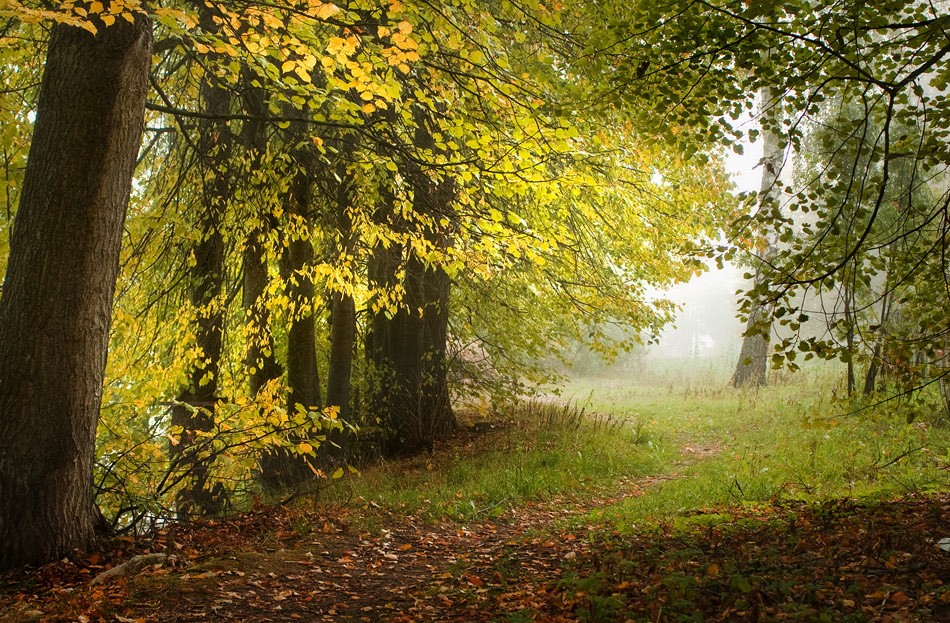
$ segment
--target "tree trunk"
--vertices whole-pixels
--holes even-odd
[[[281,267],[291,305],[287,352],[288,412],[292,414],[300,407],[309,410],[321,408],[320,385],[316,354],[315,305],[315,287],[309,271],[314,261],[313,243],[308,235],[291,238],[281,262]],[[312,479],[314,475],[305,459],[286,451],[278,450],[264,454],[260,459],[261,480],[265,487],[276,490],[297,487]],[[295,155],[295,164],[289,191],[285,197],[285,209],[289,217],[302,225],[309,222],[312,182],[310,176],[312,161],[304,149],[297,149]]]
[[[251,216],[254,224],[248,233],[243,256],[244,277],[242,293],[242,303],[245,314],[248,340],[245,362],[250,374],[250,393],[254,398],[266,384],[282,376],[283,371],[276,359],[273,336],[270,326],[270,316],[264,296],[269,280],[266,240],[276,226],[275,219],[271,211],[264,206]],[[249,150],[252,170],[248,172],[252,177],[255,169],[261,166],[267,147],[267,139],[263,119],[267,114],[264,90],[253,86],[252,82],[256,77],[250,69],[244,68],[244,87],[242,92],[245,110],[254,120],[245,122],[242,140],[244,147]],[[251,187],[248,194],[255,195],[258,189]]]
[[[287,407],[292,410],[299,404],[307,408],[317,408],[322,405],[316,353],[315,306],[315,288],[310,272],[314,262],[314,251],[312,239],[305,231],[290,240],[285,253],[283,267],[285,278],[288,282],[287,291],[293,309],[288,337],[287,369],[290,392]],[[300,228],[307,230],[311,225],[313,185],[312,175],[315,163],[308,147],[304,146],[294,149],[293,169],[290,187],[285,196],[285,210],[291,220],[296,220]]]
[[[97,427],[122,232],[136,156],[141,142],[151,47],[150,23],[138,13],[131,24],[119,18],[112,27],[101,27],[95,36],[79,28],[56,24],[52,29],[30,151],[0,305],[0,475],[0,568],[44,563],[93,544],[98,517],[91,485]]]
[[[427,265],[411,252],[404,263],[405,300],[399,311],[390,319],[383,313],[375,314],[372,323],[373,334],[370,353],[378,377],[374,401],[377,411],[390,434],[382,448],[386,454],[412,453],[423,449],[431,450],[434,442],[451,434],[457,426],[451,406],[447,381],[447,341],[451,279],[440,266]],[[455,219],[454,209],[455,187],[453,181],[432,179],[427,172],[411,163],[405,171],[413,186],[413,208],[416,213],[431,217],[435,223],[429,231],[420,232],[438,250],[449,246],[451,224]],[[380,288],[393,281],[392,272],[399,266],[398,258],[392,250],[378,250],[370,276]],[[417,118],[416,146],[426,150],[434,147],[426,119],[420,114]]]
[[[327,385],[327,405],[339,407],[339,417],[345,421],[350,419],[351,384],[357,328],[355,302],[350,293],[330,291],[330,352]],[[336,167],[335,175],[327,177],[327,194],[335,198],[336,228],[339,240],[339,248],[331,250],[355,265],[355,243],[352,220],[349,213],[353,200],[353,185],[347,169],[347,162],[341,160]],[[328,459],[338,458],[342,453],[343,431],[330,431],[323,455]],[[340,157],[350,157],[352,150],[341,141],[338,150]]]
[[[191,271],[191,303],[197,314],[195,349],[200,353],[200,359],[191,371],[188,385],[177,398],[182,403],[171,410],[172,427],[181,427],[182,432],[169,450],[178,468],[186,469],[189,475],[178,495],[178,511],[181,516],[218,514],[225,505],[222,487],[209,481],[211,463],[214,457],[202,456],[202,433],[210,433],[214,428],[224,325],[224,307],[221,297],[224,288],[225,266],[225,247],[222,226],[226,209],[233,196],[234,180],[228,169],[234,146],[234,138],[227,121],[203,120],[200,125],[199,148],[199,172],[203,181],[199,220],[197,226],[200,238],[192,250],[194,262]],[[231,98],[228,90],[217,84],[213,76],[206,76],[202,82],[201,95],[205,111],[212,115],[223,116],[230,112]]]
[[[881,300],[881,310],[879,334],[872,352],[871,360],[867,369],[864,382],[863,395],[868,396],[872,395],[877,389],[877,378],[880,371],[885,337],[887,333],[888,321],[891,307],[890,303],[891,295],[890,279],[889,276],[885,281],[884,289],[884,293]]]
[[[767,384],[767,375],[770,320],[766,309],[756,302],[750,311],[738,361],[732,379],[732,386],[737,387],[759,387]],[[777,130],[778,122],[778,103],[772,98],[771,89],[766,87],[760,90],[760,101],[761,131],[763,138],[762,177],[761,175],[759,204],[761,209],[771,209],[778,204],[780,193],[778,183],[784,159],[784,150]],[[756,258],[756,268],[754,286],[757,290],[764,278],[764,265],[771,253],[771,245],[766,245],[762,258]]]

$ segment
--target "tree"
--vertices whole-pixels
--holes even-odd
[[[0,452],[0,567],[46,562],[91,545],[100,516],[94,502],[91,475],[121,237],[137,152],[141,141],[151,48],[150,22],[143,14],[129,13],[120,18],[108,14],[90,21],[94,33],[71,24],[57,24],[52,27],[32,140],[0,304],[0,433],[5,441]]]
[[[767,211],[779,209],[779,181],[784,161],[784,145],[779,134],[778,107],[771,94],[771,89],[765,87],[760,90],[760,111],[763,142],[763,155],[761,161],[761,178],[758,210]],[[768,352],[771,328],[771,320],[766,306],[759,304],[749,308],[746,328],[743,338],[738,361],[731,382],[734,387],[759,387],[767,384]],[[754,257],[755,269],[753,277],[757,282],[761,282],[773,246],[767,238],[762,244],[762,257]]]

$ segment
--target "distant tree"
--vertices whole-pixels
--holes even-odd
[[[760,103],[761,133],[763,145],[763,155],[760,162],[761,178],[758,200],[758,208],[762,213],[780,209],[779,202],[780,193],[779,180],[785,157],[785,145],[780,134],[780,109],[769,87],[763,87],[760,91]],[[731,382],[734,387],[757,387],[767,385],[768,351],[771,329],[771,320],[768,307],[760,302],[752,302],[746,310],[747,322],[738,360]],[[759,255],[753,257],[754,269],[754,285],[760,285],[765,275],[765,267],[773,250],[767,234],[756,247]]]
[[[52,27],[33,134],[0,304],[0,509],[0,567],[47,562],[92,544],[100,516],[94,502],[91,475],[121,237],[137,152],[141,142],[152,40],[149,19],[135,12],[128,21],[111,16],[91,19],[95,34],[75,25],[57,24]]]

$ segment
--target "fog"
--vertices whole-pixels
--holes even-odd
[[[722,270],[714,269],[699,276],[686,283],[676,286],[669,291],[668,298],[681,307],[674,324],[661,333],[659,343],[648,348],[647,356],[655,358],[718,358],[738,355],[741,336],[744,326],[737,318],[738,306],[736,291],[743,287],[742,270],[727,264]]]
[[[738,356],[743,325],[738,319],[738,296],[735,292],[747,285],[742,275],[746,270],[728,264],[722,269],[713,268],[686,283],[674,286],[667,296],[681,307],[674,325],[669,327],[661,334],[659,344],[650,347],[646,356],[656,358],[716,358]],[[753,192],[759,189],[761,178],[760,163],[762,148],[760,143],[743,143],[743,154],[727,153],[724,164],[733,181],[735,192]],[[758,125],[754,119],[748,118],[734,123],[739,126]]]

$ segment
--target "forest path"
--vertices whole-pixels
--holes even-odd
[[[676,474],[620,480],[611,495],[585,500],[554,498],[513,508],[500,515],[463,524],[445,521],[436,525],[418,518],[379,513],[372,519],[376,527],[371,533],[354,527],[366,524],[365,519],[348,524],[347,514],[324,521],[312,516],[313,532],[300,537],[301,523],[269,534],[267,542],[222,556],[201,557],[179,570],[160,570],[143,580],[135,580],[118,620],[186,622],[211,621],[281,622],[288,621],[443,621],[491,621],[504,614],[549,609],[561,598],[545,592],[559,581],[565,561],[589,557],[591,545],[582,528],[567,528],[569,519],[629,497],[640,496],[651,487],[677,476]],[[684,447],[684,463],[701,456]]]

